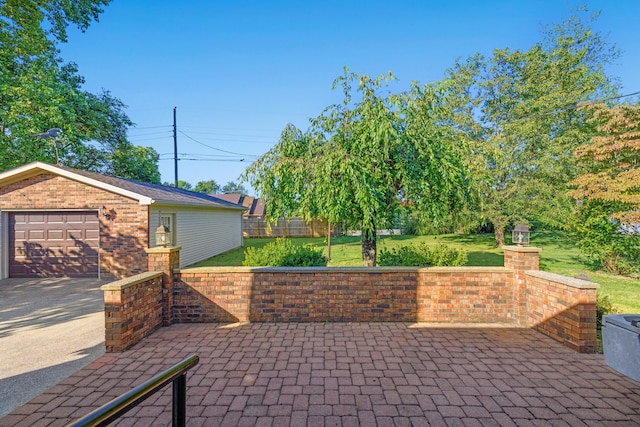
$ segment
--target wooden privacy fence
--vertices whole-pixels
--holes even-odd
[[[243,237],[248,238],[277,237],[327,237],[328,225],[327,221],[316,220],[308,221],[298,218],[287,220],[281,220],[276,224],[270,224],[262,218],[254,217],[243,218]],[[331,236],[338,236],[341,232],[341,226],[331,226]]]

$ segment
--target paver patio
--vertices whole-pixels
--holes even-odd
[[[187,382],[187,425],[194,426],[542,426],[640,426],[640,384],[607,367],[601,354],[579,354],[530,329],[501,327],[442,327],[404,323],[320,323],[256,324],[216,324],[175,325],[159,330],[128,351],[104,356],[0,420],[0,426],[62,425],[87,413],[193,353],[200,355],[200,363],[188,373]],[[114,425],[171,425],[171,386],[128,413]]]

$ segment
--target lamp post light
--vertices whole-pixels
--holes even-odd
[[[166,247],[166,246],[171,244],[170,240],[170,232],[167,227],[163,224],[160,224],[157,228],[155,234],[156,240],[156,244],[157,246]]]
[[[519,246],[523,246],[527,245],[530,241],[530,231],[528,227],[520,222],[513,230],[512,235],[512,242]]]

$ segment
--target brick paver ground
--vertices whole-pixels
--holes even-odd
[[[200,355],[200,363],[190,371],[187,382],[188,426],[585,426],[640,426],[640,384],[619,374],[605,365],[602,355],[579,354],[532,330],[509,328],[432,328],[403,323],[330,323],[326,324],[306,324],[176,325],[161,329],[130,350],[120,354],[106,355],[0,420],[0,426],[63,425],[117,396],[193,353]],[[168,387],[125,415],[115,426],[171,425],[171,391]]]

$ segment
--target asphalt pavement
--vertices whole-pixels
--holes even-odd
[[[103,294],[99,287],[106,282],[95,279],[6,279],[0,281],[0,417],[7,414],[104,354],[104,315]]]

